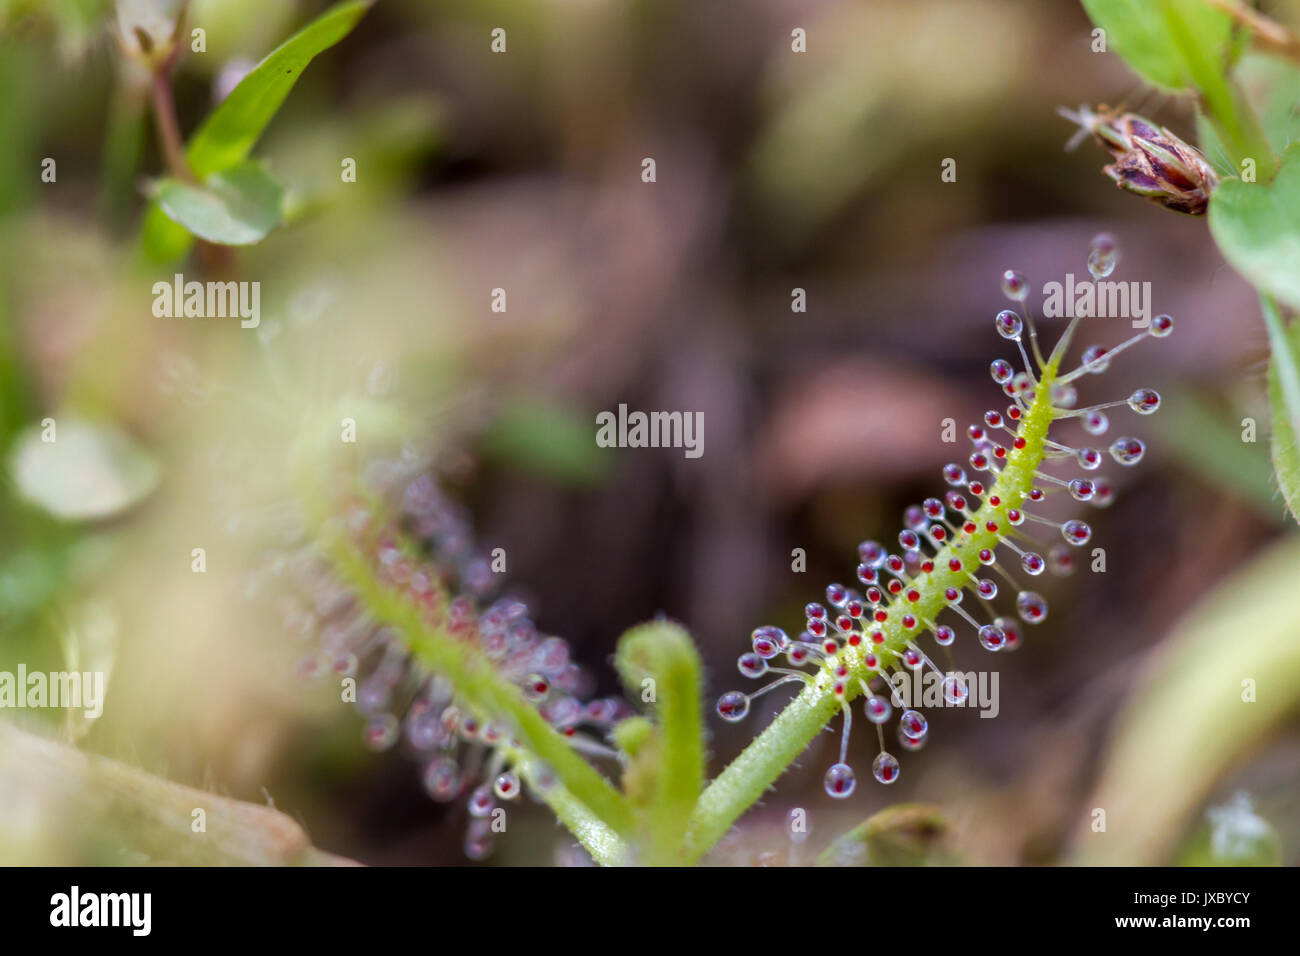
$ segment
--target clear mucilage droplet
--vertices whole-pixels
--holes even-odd
[[[1118,263],[1119,257],[1118,247],[1114,237],[1107,233],[1102,233],[1095,237],[1090,244],[1088,259],[1088,269],[1093,278],[1098,280],[1106,278],[1111,275]]]
[[[911,739],[915,740],[924,738],[928,729],[928,723],[925,717],[917,711],[908,709],[901,714],[899,727],[902,734]]]
[[[893,784],[899,777],[899,761],[890,754],[882,751],[873,761],[872,769],[874,778],[882,784]]]
[[[1117,463],[1127,466],[1131,466],[1140,462],[1145,452],[1145,446],[1139,439],[1131,437],[1123,437],[1116,440],[1110,447],[1110,454]]]
[[[1011,310],[1002,310],[995,317],[995,326],[999,334],[1005,339],[1014,340],[1019,338],[1023,329],[1023,322],[1019,315]]]
[[[1004,294],[1009,300],[1024,302],[1028,297],[1029,293],[1029,283],[1024,275],[1013,270],[1007,270],[1002,274],[1001,287]]]
[[[749,709],[749,699],[744,693],[737,691],[731,691],[723,694],[718,700],[716,707],[718,715],[723,719],[729,722],[737,722],[744,719]]]
[[[966,678],[960,674],[949,674],[943,679],[942,688],[945,703],[951,706],[963,706],[967,699],[969,694]]]
[[[849,765],[842,763],[836,763],[827,770],[824,779],[824,785],[826,793],[833,798],[840,799],[848,798],[854,792],[856,785],[855,773]]]

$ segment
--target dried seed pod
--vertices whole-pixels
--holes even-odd
[[[1065,118],[1079,125],[1080,130],[1066,147],[1072,150],[1082,134],[1090,134],[1115,160],[1102,169],[1121,189],[1140,195],[1165,208],[1191,215],[1205,215],[1210,195],[1218,184],[1218,177],[1203,155],[1169,130],[1135,114],[1112,111],[1103,106],[1095,112],[1083,104],[1077,112],[1064,109],[1057,111]]]

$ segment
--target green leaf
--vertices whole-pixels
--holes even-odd
[[[892,866],[951,865],[954,861],[951,852],[943,845],[950,832],[950,823],[937,807],[921,804],[899,804],[880,811],[835,840],[817,859],[817,866]]]
[[[653,755],[658,765],[643,768],[651,778],[649,785],[653,792],[648,809],[648,862],[681,864],[687,826],[704,781],[704,758],[700,660],[689,635],[679,626],[661,620],[633,628],[620,639],[614,661],[627,687],[639,700],[652,693],[657,712],[658,747]]]
[[[1172,91],[1183,91],[1196,87],[1198,74],[1208,66],[1223,73],[1233,56],[1233,21],[1230,15],[1208,3],[1197,0],[1081,0],[1094,24],[1106,30],[1107,46],[1123,58],[1131,68],[1151,84]],[[1180,22],[1180,31],[1171,30],[1171,19]]]
[[[1261,301],[1272,350],[1268,374],[1268,389],[1272,426],[1272,453],[1275,476],[1291,515],[1300,522],[1300,450],[1297,446],[1297,437],[1300,433],[1300,339],[1295,328],[1284,327],[1273,303],[1265,297]]]
[[[1231,265],[1262,292],[1275,297],[1294,309],[1300,309],[1300,143],[1294,143],[1284,153],[1280,172],[1272,183],[1247,183],[1236,179],[1223,181],[1211,196],[1209,224],[1217,244]]]
[[[53,441],[45,441],[44,429],[34,425],[17,438],[9,462],[11,476],[20,496],[58,518],[69,520],[92,520],[110,518],[129,508],[151,493],[159,482],[159,468],[153,457],[123,432],[111,425],[100,425],[74,420],[59,420],[54,424]]]
[[[201,187],[175,179],[164,179],[157,184],[156,197],[158,205],[169,218],[202,239],[221,245],[245,245],[258,242],[281,223],[284,191],[259,162],[247,162],[210,176]]]
[[[305,68],[315,56],[339,42],[349,33],[371,5],[371,0],[353,0],[334,6],[279,46],[254,68],[205,120],[191,138],[185,153],[191,170],[200,179],[234,166],[245,159]],[[142,241],[146,254],[155,260],[170,261],[185,255],[191,240],[189,234],[154,205],[147,214]]]

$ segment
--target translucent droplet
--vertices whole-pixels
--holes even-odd
[[[958,464],[950,463],[944,466],[943,473],[944,478],[947,483],[955,487],[965,486],[967,479],[964,471]]]
[[[1048,609],[1047,603],[1041,594],[1030,591],[1022,591],[1017,595],[1016,606],[1021,619],[1028,623],[1039,623],[1046,618]]]
[[[1104,434],[1107,430],[1109,426],[1109,420],[1105,413],[1099,410],[1094,410],[1083,416],[1083,428],[1090,434],[1094,436]]]
[[[893,784],[899,777],[899,764],[896,758],[890,754],[882,751],[873,762],[872,768],[874,779],[883,784]]]
[[[1071,519],[1062,525],[1062,535],[1068,543],[1077,546],[1081,546],[1087,543],[1091,535],[1091,527],[1080,519]]]
[[[1153,389],[1143,388],[1135,391],[1127,400],[1129,406],[1138,414],[1147,415],[1154,413],[1160,406],[1161,399],[1158,393]]]
[[[901,714],[899,728],[904,735],[912,739],[919,739],[925,736],[928,729],[928,723],[923,715],[916,710],[908,709]]]
[[[942,646],[948,646],[952,644],[955,638],[955,633],[953,629],[946,625],[940,625],[935,628],[935,642]]]
[[[826,592],[828,602],[833,606],[838,608],[842,607],[848,601],[848,593],[846,588],[838,584],[832,584],[827,587]]]
[[[422,776],[423,787],[431,798],[440,802],[446,802],[455,798],[460,789],[460,768],[453,759],[444,757],[433,761],[425,769]]]
[[[789,643],[788,637],[782,629],[772,626],[762,626],[752,631],[751,640],[754,652],[764,659],[769,660],[777,656]]]
[[[520,789],[520,781],[518,775],[512,771],[506,771],[497,776],[493,784],[493,791],[497,797],[503,800],[513,800],[518,796]]]
[[[828,795],[837,799],[844,799],[849,797],[854,791],[856,784],[856,778],[853,770],[849,765],[842,763],[835,763],[827,771],[824,778],[824,786]]]
[[[995,624],[989,624],[981,627],[978,633],[980,644],[989,651],[999,651],[1005,643],[1005,632]]]
[[[372,717],[368,720],[363,729],[363,741],[368,748],[375,751],[383,751],[392,747],[398,738],[399,726],[397,718],[391,714],[380,714]]]
[[[495,806],[495,800],[491,788],[486,784],[482,784],[472,792],[468,802],[468,810],[471,816],[479,818],[488,817]]]
[[[1088,367],[1089,374],[1101,374],[1109,368],[1109,360],[1101,359],[1109,350],[1103,346],[1094,345],[1086,348],[1082,354],[1082,364]]]
[[[753,679],[763,676],[768,670],[769,666],[766,660],[756,653],[750,652],[741,655],[738,659],[738,669],[743,676]]]
[[[1093,480],[1095,492],[1092,502],[1093,505],[1100,508],[1109,506],[1114,501],[1115,495],[1115,490],[1113,485],[1110,480],[1103,477],[1100,477]]]
[[[478,862],[490,857],[495,847],[495,835],[491,829],[489,821],[483,820],[472,820],[467,831],[463,848],[466,857],[472,861]]]
[[[1145,452],[1145,446],[1139,439],[1130,437],[1123,437],[1118,439],[1111,445],[1109,450],[1112,457],[1117,463],[1127,466],[1135,465],[1140,462]]]
[[[999,384],[1004,385],[1011,381],[1014,375],[1014,369],[1008,361],[1001,359],[996,359],[990,365],[990,372],[994,381]]]
[[[1094,485],[1091,480],[1083,478],[1077,478],[1069,481],[1068,488],[1072,497],[1076,500],[1083,502],[1089,501],[1094,497],[1095,491]]]
[[[1023,328],[1022,318],[1013,310],[1002,310],[995,317],[995,326],[999,334],[1004,338],[1010,340],[1016,340],[1021,336]]]
[[[1077,565],[1076,558],[1064,545],[1057,545],[1050,550],[1048,556],[1049,569],[1056,575],[1063,577],[1073,573]]]
[[[909,737],[905,734],[900,726],[897,732],[897,738],[900,746],[904,751],[913,752],[923,749],[927,741],[927,734],[916,738]]]
[[[887,555],[886,549],[878,541],[862,541],[858,546],[858,553],[860,561],[870,567],[877,568],[883,563]]]
[[[737,722],[744,719],[749,709],[749,698],[744,693],[737,691],[731,691],[723,694],[719,699],[716,706],[718,715],[723,719],[729,722]]]
[[[993,622],[1003,630],[1005,637],[1003,652],[1013,652],[1021,647],[1022,637],[1020,623],[1013,618],[998,617]]]
[[[1090,244],[1088,259],[1088,269],[1093,278],[1098,280],[1106,278],[1113,272],[1118,262],[1119,257],[1118,248],[1113,236],[1107,233],[1102,233],[1095,237]]]
[[[525,697],[531,702],[537,703],[545,699],[550,691],[550,683],[542,674],[532,673],[527,676],[522,685]]]
[[[942,689],[945,703],[950,706],[963,706],[968,698],[969,692],[965,676],[958,673],[946,675],[942,683]]]
[[[1052,400],[1054,405],[1060,408],[1067,409],[1073,408],[1077,404],[1078,393],[1072,384],[1055,384],[1052,389]]]
[[[867,698],[864,708],[867,719],[873,723],[880,724],[888,720],[892,711],[890,704],[883,698],[871,696]]]
[[[1046,564],[1042,556],[1034,552],[1027,552],[1022,556],[1021,563],[1025,572],[1033,576],[1040,575],[1045,570]]]
[[[1024,275],[1012,270],[1006,270],[1002,276],[1001,285],[1003,293],[1010,299],[1014,301],[1024,301],[1029,296],[1029,283]]]
[[[1172,317],[1166,314],[1156,316],[1152,319],[1149,330],[1149,334],[1154,337],[1161,338],[1168,336],[1173,331],[1173,321]]]

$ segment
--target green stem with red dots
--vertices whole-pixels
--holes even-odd
[[[1020,507],[1033,485],[1035,473],[1045,456],[1047,432],[1055,415],[1051,395],[1063,349],[1058,348],[1047,362],[1019,430],[1025,446],[1009,450],[1005,465],[973,518],[974,532],[962,531],[942,547],[934,559],[934,571],[914,579],[921,598],[909,603],[901,592],[888,605],[888,619],[877,627],[884,637],[883,644],[845,646],[811,676],[811,680],[759,736],[703,791],[696,805],[687,835],[687,857],[694,862],[710,849],[797,758],[840,709],[862,694],[860,681],[868,682],[897,660],[923,628],[923,624],[907,631],[902,623],[905,611],[921,622],[933,622],[947,605],[944,593],[948,587],[964,588],[970,585],[970,569],[980,566],[975,556],[981,549],[998,547],[1002,530],[1009,528],[1008,510]],[[849,676],[840,680],[832,671],[841,664],[848,666]],[[867,654],[875,654],[879,665],[872,670],[866,663]],[[955,558],[962,561],[962,570],[952,572],[948,562]],[[844,684],[843,696],[835,694],[836,683]],[[997,530],[987,529],[991,521]]]

